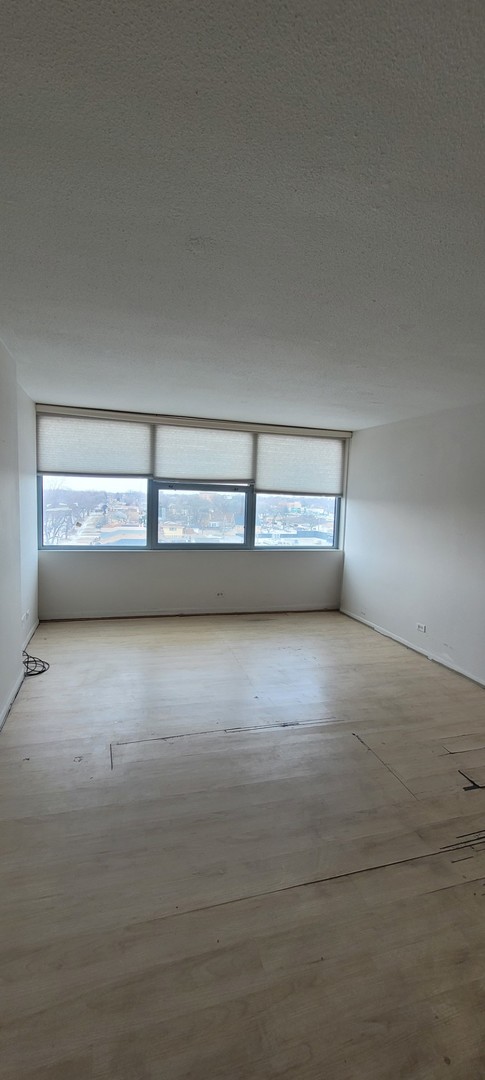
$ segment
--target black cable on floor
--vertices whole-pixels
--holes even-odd
[[[24,649],[23,654],[23,660],[25,671],[25,677],[39,675],[48,670],[50,666],[49,663],[36,657],[30,655]]]

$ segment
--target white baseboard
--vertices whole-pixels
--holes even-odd
[[[485,686],[485,681],[480,680],[477,676],[458,666],[453,664],[444,658],[425,649],[420,647],[404,638],[403,638],[357,614],[347,609],[340,608],[341,613],[369,627],[382,635],[387,637],[424,656],[431,661],[437,663],[454,672],[462,676],[467,678],[481,686]]]
[[[116,611],[60,613],[52,612],[41,612],[41,622],[114,619],[145,618],[187,616],[210,616],[225,615],[274,614],[338,611],[338,606],[326,607],[319,606],[315,607],[303,607],[299,605],[290,606],[286,605],[280,608],[273,607],[269,608],[213,609],[199,608],[152,610],[143,610],[135,612],[114,612]]]
[[[8,697],[6,702],[0,710],[0,732],[3,727],[9,714],[16,697],[23,683],[25,675],[23,665],[21,671]],[[39,620],[37,619],[34,626],[31,627],[22,645],[22,649],[25,650],[29,642],[36,630],[39,624]]]
[[[6,721],[16,697],[24,680],[24,671],[22,665],[22,669],[8,697],[6,702],[0,711],[0,732]]]
[[[30,628],[26,637],[22,645],[22,650],[26,650],[27,646],[37,629],[39,625],[39,619],[37,619],[34,625]]]

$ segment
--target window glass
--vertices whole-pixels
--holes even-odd
[[[334,497],[305,495],[259,494],[256,497],[255,547],[333,547],[334,543],[337,501]]]
[[[158,493],[158,515],[157,536],[159,544],[245,544],[245,523],[246,493],[239,491],[180,489],[159,488]]]
[[[42,522],[43,544],[48,547],[68,546],[93,547],[120,547],[147,546],[147,480],[138,478],[65,476],[61,475],[45,475],[43,479]]]

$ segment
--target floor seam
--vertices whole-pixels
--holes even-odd
[[[367,750],[372,753],[381,764],[402,784],[408,792],[416,801],[420,801],[417,796],[406,784],[402,779],[392,768],[392,767],[381,758],[357,733],[353,732],[352,734],[356,737]]]
[[[403,859],[361,868],[340,874],[336,874],[329,877],[318,878],[300,882],[276,889],[272,889],[262,892],[234,898],[207,905],[203,905],[186,911],[172,912],[156,917],[154,921],[170,918],[177,918],[206,911],[214,910],[227,906],[257,899],[261,899],[313,885],[326,884],[331,882],[338,881],[378,870],[386,869],[416,862],[425,859],[430,859],[447,853],[441,850],[436,850]],[[478,880],[485,877],[485,875],[473,880]],[[459,882],[454,884],[463,884]]]

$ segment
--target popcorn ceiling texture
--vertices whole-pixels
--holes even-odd
[[[485,10],[479,0],[211,0],[110,0],[4,0],[0,10],[0,47],[2,55],[0,335],[17,362],[21,386],[39,401],[328,426],[367,426],[485,398],[483,273],[484,83]]]

